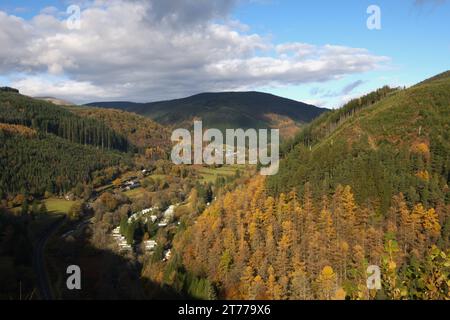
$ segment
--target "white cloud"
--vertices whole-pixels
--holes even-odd
[[[81,30],[69,30],[60,18],[62,13],[47,9],[29,21],[0,12],[0,70],[3,74],[26,73],[24,79],[13,82],[27,94],[45,89],[47,95],[53,95],[74,101],[86,101],[115,98],[143,101],[178,97],[204,91],[253,89],[264,86],[292,85],[333,80],[347,75],[374,70],[386,62],[388,58],[372,54],[365,49],[331,45],[320,46],[302,43],[274,44],[263,36],[246,32],[248,28],[237,21],[230,21],[227,16],[235,1],[219,0],[183,0],[161,1],[125,0],[97,0],[88,3],[82,10]],[[48,75],[61,77],[56,81],[43,81],[39,85],[39,78],[48,79]]]
[[[105,91],[104,89],[95,86],[88,82],[75,81],[64,79],[45,78],[34,76],[33,76],[22,79],[13,81],[11,85],[17,88],[25,88],[23,92],[25,94],[36,97],[40,96],[69,97],[75,98],[78,100],[85,100],[90,99],[93,97],[103,98],[116,97],[120,97],[120,94],[114,91]]]
[[[308,56],[314,53],[315,46],[305,43],[286,43],[278,45],[277,44],[276,49],[277,53],[286,55],[290,54],[295,56],[300,57]]]
[[[351,94],[354,90],[366,82],[362,80],[356,80],[346,85],[341,89],[337,91],[335,91],[323,88],[314,87],[310,90],[310,94],[313,96],[319,96],[322,98],[330,98],[341,97],[344,99]]]

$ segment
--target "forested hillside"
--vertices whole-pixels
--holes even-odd
[[[15,124],[33,128],[42,132],[54,134],[71,142],[87,145],[91,145],[105,149],[114,149],[127,152],[131,147],[124,136],[117,133],[103,123],[95,120],[78,116],[60,107],[48,102],[35,99],[12,92],[0,92],[0,123]]]
[[[305,183],[309,182],[314,193],[321,195],[330,195],[339,184],[352,186],[358,203],[372,203],[382,214],[386,214],[392,197],[400,192],[404,194],[409,205],[420,202],[427,206],[435,206],[442,202],[448,205],[449,199],[448,185],[450,178],[450,77],[444,75],[405,90],[394,90],[386,88],[350,103],[342,109],[325,115],[314,122],[298,136],[294,144],[286,148],[287,155],[280,165],[280,171],[278,175],[268,179],[267,186],[273,195],[290,191],[293,187],[301,192]]]
[[[110,151],[102,151],[90,146],[75,144],[54,135],[42,133],[28,136],[21,134],[10,134],[0,127],[0,142],[2,146],[0,150],[0,165],[2,169],[0,173],[0,196],[19,194],[43,195],[46,191],[56,194],[69,192],[76,184],[92,183],[94,178],[93,173],[98,170],[122,164],[131,164],[131,159],[126,155]],[[22,132],[27,132],[24,127]]]
[[[187,275],[199,277],[211,284],[217,297],[242,299],[449,299],[450,251],[450,227],[449,182],[450,150],[448,129],[450,124],[450,78],[445,74],[408,89],[393,89],[386,87],[351,102],[342,109],[322,116],[305,129],[292,141],[284,146],[284,155],[278,175],[265,179],[260,177],[252,179],[241,187],[218,198],[198,219],[177,235],[174,241],[174,257],[165,268],[165,284],[182,288],[180,281]],[[367,289],[367,268],[371,265],[380,266],[382,278],[382,290]]]
[[[0,91],[0,142],[2,146],[0,150],[0,198],[13,197],[18,194],[40,196],[47,192],[51,194],[62,194],[68,192],[77,185],[90,185],[96,182],[104,169],[111,167],[132,166],[131,156],[125,152],[136,149],[125,136],[117,132],[103,122],[93,119],[76,115],[65,109],[48,102],[37,100],[21,95],[13,89]]]
[[[111,102],[101,102],[88,104],[94,106],[122,109],[147,116],[162,124],[189,128],[192,124],[193,119],[202,119],[204,127],[224,129],[229,128],[279,128],[280,122],[286,127],[286,121],[290,122],[289,126],[297,126],[309,122],[322,113],[329,110],[296,101],[258,92],[224,92],[222,93],[205,93],[192,96],[187,98],[149,103]]]
[[[92,108],[77,106],[69,108],[70,111],[85,118],[94,119],[102,122],[112,129],[116,132],[127,138],[130,143],[137,147],[139,152],[144,153],[155,153],[170,152],[170,133],[167,128],[155,122],[148,118],[132,113],[114,109]]]
[[[398,91],[400,88],[391,88],[386,86],[371,93],[350,101],[340,108],[329,112],[324,113],[305,126],[298,134],[284,143],[282,147],[282,152],[286,153],[292,150],[296,145],[300,144],[311,147],[330,135],[336,129],[348,119],[352,117],[362,109],[370,107],[377,102]]]
[[[166,284],[179,287],[185,273],[204,278],[213,284],[218,297],[230,299],[432,299],[449,298],[449,287],[447,281],[450,273],[449,230],[443,231],[443,221],[449,221],[450,207],[425,208],[420,202],[409,208],[402,194],[394,198],[386,218],[381,216],[372,207],[358,205],[349,186],[337,188],[332,196],[325,196],[319,201],[314,201],[315,196],[306,184],[304,195],[300,199],[295,190],[274,198],[267,195],[263,178],[257,178],[244,187],[227,194],[209,207],[187,231],[178,235],[174,247],[174,257],[166,269]],[[368,265],[376,265],[381,268],[383,289],[379,291],[367,289],[367,270]]]
[[[46,191],[55,194],[67,193],[76,185],[97,184],[105,182],[115,177],[116,168],[103,173],[104,169],[111,167],[129,168],[135,165],[148,165],[148,161],[154,161],[167,158],[170,147],[169,130],[145,117],[119,110],[68,106],[59,106],[49,102],[24,96],[11,88],[5,88],[0,91],[0,138],[2,145],[0,161],[3,169],[0,175],[0,198],[8,195],[12,196],[18,193],[38,195],[43,195]],[[131,161],[135,156],[136,162]]]

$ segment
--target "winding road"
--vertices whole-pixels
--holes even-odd
[[[37,279],[37,286],[39,294],[41,300],[53,300],[53,297],[50,283],[49,281],[45,263],[45,258],[44,253],[46,244],[48,240],[59,227],[65,221],[66,217],[65,216],[60,218],[56,221],[52,223],[40,234],[34,247],[33,254],[33,264],[35,272]]]

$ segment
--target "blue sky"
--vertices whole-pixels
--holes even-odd
[[[374,53],[390,57],[392,61],[385,69],[362,75],[355,75],[347,78],[349,83],[360,79],[367,82],[359,89],[368,91],[385,84],[409,86],[438,73],[450,69],[450,2],[428,1],[422,5],[406,0],[387,0],[367,1],[357,0],[335,1],[313,1],[275,0],[273,1],[255,1],[242,6],[235,14],[237,18],[262,33],[271,34],[275,42],[298,41],[319,44],[330,43],[365,48]],[[365,10],[372,4],[378,5],[381,9],[382,30],[369,30],[366,26],[368,15]],[[309,93],[311,86],[305,88],[291,87],[275,90],[275,93],[300,99]],[[347,82],[340,80],[317,86],[339,91]],[[309,99],[315,98],[309,95]]]
[[[240,75],[236,81],[230,71],[221,79],[214,78],[194,79],[186,84],[178,83],[179,76],[173,80],[179,86],[178,91],[164,92],[160,87],[147,90],[137,87],[147,81],[153,83],[156,79],[144,79],[138,84],[127,78],[125,86],[102,79],[81,69],[82,63],[73,58],[76,68],[48,62],[49,57],[42,57],[42,65],[48,64],[49,70],[56,65],[57,72],[47,72],[24,58],[28,64],[16,68],[12,67],[2,70],[1,83],[23,85],[25,92],[35,93],[38,89],[32,86],[41,79],[54,85],[64,83],[66,89],[79,88],[91,93],[78,100],[85,103],[89,99],[106,100],[116,98],[134,100],[156,100],[160,98],[174,98],[178,95],[195,93],[199,91],[218,91],[221,83],[226,83],[226,88],[264,91],[330,108],[337,107],[350,98],[363,94],[384,85],[411,85],[440,72],[450,69],[450,1],[430,0],[419,1],[411,0],[347,0],[343,1],[323,0],[310,1],[286,0],[243,0],[235,3],[222,15],[211,17],[209,11],[203,16],[215,22],[225,20],[239,22],[247,27],[238,31],[243,35],[256,35],[273,46],[289,43],[303,43],[320,47],[328,45],[366,49],[371,55],[390,58],[369,70],[355,71],[348,70],[338,73],[330,79],[312,77],[308,82],[303,79],[292,79],[293,75],[286,75],[287,82],[280,74],[276,84],[268,81],[267,76]],[[63,12],[67,6],[80,1],[68,1],[48,0],[40,1],[18,0],[1,0],[0,9],[10,16],[22,17],[25,23],[29,22],[46,7],[54,7]],[[366,26],[368,6],[374,4],[381,8],[381,30],[369,30]],[[70,92],[54,90],[45,93],[63,96],[70,99]],[[215,66],[234,59],[233,55],[217,58]],[[215,83],[209,87],[189,87],[189,83],[204,83]],[[179,6],[181,10],[187,6],[183,0],[173,0],[173,7]],[[171,87],[170,77],[156,78]],[[226,0],[219,0],[220,6],[207,10],[221,10]],[[205,55],[215,48],[215,42],[205,49]],[[277,58],[273,50],[263,56]],[[89,8],[89,1],[82,1],[82,8]],[[113,89],[117,91],[116,95],[108,96],[108,91]],[[64,56],[72,54],[65,52],[52,55]],[[246,52],[239,59],[250,59]],[[60,13],[54,17],[61,19],[65,16]],[[46,41],[52,37],[48,33],[44,36]],[[135,41],[146,41],[144,35]],[[215,63],[209,61],[204,64],[209,67]],[[126,92],[126,86],[134,89]],[[178,10],[172,7],[163,10]],[[132,62],[130,66],[132,72],[140,71],[131,68]],[[86,65],[92,62],[86,58]],[[197,58],[194,63],[201,64]],[[137,69],[145,69],[145,65]],[[186,78],[191,76],[186,72]]]

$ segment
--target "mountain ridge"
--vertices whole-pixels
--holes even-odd
[[[329,110],[298,101],[281,97],[271,94],[253,91],[243,92],[231,92],[206,92],[184,98],[146,103],[140,103],[124,101],[95,102],[87,104],[87,106],[119,109],[147,116],[162,124],[172,126],[187,126],[192,125],[192,119],[202,119],[205,127],[212,127],[221,129],[230,128],[275,128],[282,121],[289,121],[291,125],[299,127],[303,124],[309,122],[321,114]]]

